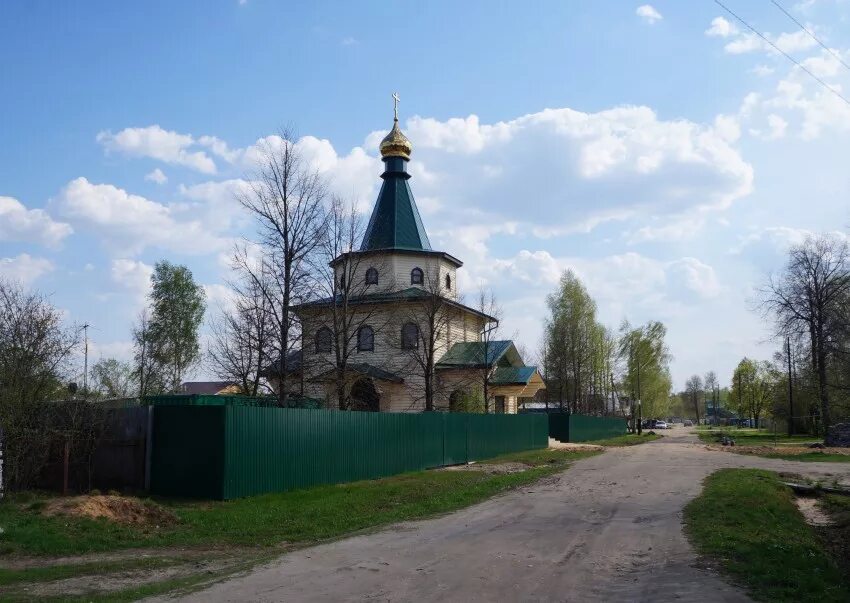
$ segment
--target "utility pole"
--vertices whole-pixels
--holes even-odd
[[[794,433],[793,421],[794,419],[793,392],[792,369],[792,363],[790,341],[790,337],[786,337],[787,365],[788,363],[788,387],[789,405],[788,434],[790,438]]]

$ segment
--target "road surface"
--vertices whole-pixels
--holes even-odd
[[[357,536],[293,552],[243,575],[217,584],[182,600],[209,603],[229,601],[576,601],[749,601],[744,593],[701,564],[682,533],[682,508],[700,492],[702,479],[721,467],[756,467],[800,473],[850,483],[850,463],[799,463],[707,450],[688,429],[677,428],[658,441],[627,448],[610,449],[601,455],[579,461],[564,473],[460,511],[434,519],[404,523],[367,535]]]

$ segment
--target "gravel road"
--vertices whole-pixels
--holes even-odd
[[[209,603],[228,601],[578,601],[749,601],[741,590],[723,581],[714,570],[702,566],[684,537],[681,520],[683,506],[700,493],[702,479],[721,467],[755,467],[799,473],[850,484],[850,464],[789,462],[707,450],[689,429],[677,428],[658,441],[628,448],[609,449],[601,455],[579,461],[566,471],[530,486],[440,518],[399,524],[369,535],[358,536],[290,553],[245,575],[219,583],[182,600]]]

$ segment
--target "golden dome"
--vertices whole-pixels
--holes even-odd
[[[408,138],[403,134],[398,125],[398,119],[396,118],[392,129],[388,134],[381,142],[379,147],[382,157],[401,157],[406,160],[410,160],[410,155],[412,151],[412,145]]]

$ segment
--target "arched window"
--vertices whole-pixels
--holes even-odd
[[[451,276],[450,274],[446,274],[445,279],[445,286],[447,290],[451,290],[452,281]]]
[[[357,347],[358,351],[374,351],[374,329],[367,325],[362,327],[358,330],[357,339]]]
[[[401,333],[401,348],[405,350],[413,350],[418,348],[419,336],[419,329],[417,325],[413,323],[407,323],[402,326]]]
[[[329,353],[332,349],[332,331],[327,327],[322,327],[316,332],[315,339],[315,345],[316,353]]]
[[[424,273],[419,267],[415,267],[411,272],[411,285],[422,285],[424,282]]]
[[[365,279],[366,285],[378,285],[378,271],[373,267],[369,267],[365,274]]]

